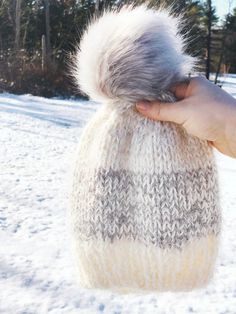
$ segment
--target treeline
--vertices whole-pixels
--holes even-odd
[[[64,96],[78,95],[70,77],[68,64],[87,22],[93,14],[100,14],[104,8],[120,6],[124,4],[132,3],[135,1],[115,0],[80,0],[1,0],[0,5],[0,91],[6,91],[16,93],[28,93],[50,97],[59,95]],[[203,1],[197,0],[152,0],[148,1],[136,0],[135,4],[148,3],[150,7],[158,7],[162,5],[172,5],[173,10],[177,13],[181,12],[187,17],[183,32],[187,32],[191,39],[187,50],[192,54],[200,59],[199,70],[205,71],[208,78],[210,72],[236,72],[236,8],[232,14],[226,15],[223,24],[218,25],[218,18],[210,0]]]

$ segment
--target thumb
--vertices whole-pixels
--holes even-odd
[[[174,122],[178,124],[183,124],[186,120],[187,119],[186,114],[186,107],[185,100],[182,100],[177,102],[171,103],[167,103],[155,101],[151,102],[147,101],[141,101],[137,103],[136,104],[136,109],[143,115],[153,120]]]

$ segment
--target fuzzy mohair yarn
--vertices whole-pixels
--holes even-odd
[[[72,236],[74,244],[75,262],[80,286],[85,288],[108,289],[116,292],[187,291],[205,287],[213,277],[218,253],[221,225],[221,214],[217,170],[212,149],[207,142],[187,134],[181,126],[169,122],[153,121],[142,116],[135,110],[135,103],[140,99],[173,101],[174,97],[169,90],[174,83],[186,80],[193,67],[195,60],[184,52],[185,41],[180,32],[181,19],[173,16],[166,10],[154,10],[142,5],[124,7],[118,10],[104,11],[102,15],[91,20],[82,37],[74,62],[74,74],[80,89],[92,99],[101,103],[101,106],[84,128],[79,143],[75,158],[69,212]]]

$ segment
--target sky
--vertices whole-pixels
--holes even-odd
[[[220,18],[221,19],[228,13],[229,9],[229,2],[231,2],[231,12],[236,6],[236,0],[212,0],[213,5],[216,7],[217,13],[217,14]]]

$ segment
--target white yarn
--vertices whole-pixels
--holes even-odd
[[[106,289],[125,292],[140,291],[186,291],[205,286],[213,276],[221,228],[221,211],[219,201],[217,171],[212,149],[207,142],[188,135],[182,127],[174,123],[149,120],[133,110],[134,103],[141,99],[152,100],[156,99],[173,101],[174,97],[169,91],[170,85],[186,79],[187,74],[192,68],[194,59],[184,53],[184,39],[179,33],[180,18],[173,17],[166,11],[148,9],[144,5],[135,8],[127,7],[117,11],[106,12],[98,19],[92,20],[82,38],[80,48],[77,52],[74,66],[75,76],[81,89],[93,99],[104,103],[84,129],[79,144],[74,167],[69,218],[71,226],[80,283],[82,287]]]

